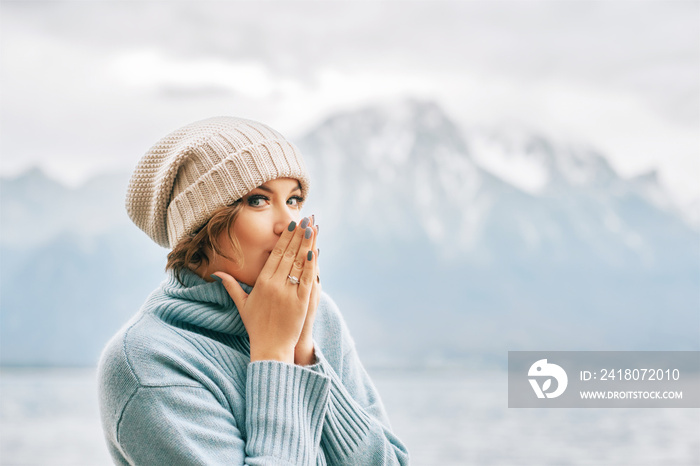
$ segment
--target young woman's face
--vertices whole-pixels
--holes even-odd
[[[250,285],[254,285],[259,274],[282,233],[293,220],[299,223],[301,206],[304,200],[301,196],[301,190],[298,180],[289,178],[280,178],[266,182],[242,197],[242,207],[233,226],[233,235],[238,240],[242,253],[242,266],[235,262],[218,256],[212,265],[218,270],[228,273],[239,281]],[[225,248],[226,255],[230,257],[237,257],[231,248]],[[227,244],[227,239],[221,244]]]

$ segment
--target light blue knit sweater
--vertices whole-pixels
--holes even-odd
[[[363,465],[408,464],[408,451],[392,432],[381,400],[359,359],[347,328],[334,302],[324,293],[318,308],[313,332],[317,359],[316,364],[304,367],[275,361],[250,362],[248,336],[235,305],[221,284],[207,282],[189,271],[181,274],[185,286],[180,285],[171,271],[163,284],[151,294],[140,311],[108,344],[104,351],[98,368],[100,405],[103,428],[112,457],[117,464],[156,465],[287,465],[334,464]]]

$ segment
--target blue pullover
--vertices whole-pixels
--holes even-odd
[[[359,359],[351,336],[335,303],[324,293],[321,298],[313,329],[316,363],[308,367],[273,361],[250,362],[250,345],[246,330],[233,301],[220,283],[206,281],[190,271],[181,272],[184,287],[170,270],[166,280],[149,297],[139,312],[109,342],[102,355],[98,370],[100,407],[103,427],[110,452],[117,465],[150,465],[361,465],[408,464],[408,451],[391,430],[385,410],[377,392]]]

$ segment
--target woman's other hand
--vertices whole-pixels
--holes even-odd
[[[251,293],[247,294],[233,277],[223,272],[218,271],[214,274],[222,279],[223,284],[236,305],[249,336],[251,349],[251,362],[261,360],[276,360],[289,363],[294,363],[295,348],[305,325],[307,313],[317,273],[315,255],[311,250],[314,243],[314,230],[310,227],[300,228],[293,221],[281,235],[259,275]],[[298,278],[298,284],[293,283],[289,276]]]
[[[312,226],[314,231],[312,248],[316,274],[314,278],[308,307],[305,320],[300,337],[294,351],[294,363],[300,365],[312,365],[315,361],[313,339],[313,334],[312,334],[315,317],[321,294],[321,286],[319,277],[317,241],[318,235],[318,225]]]

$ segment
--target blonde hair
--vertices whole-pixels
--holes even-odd
[[[168,255],[165,270],[173,270],[178,281],[184,286],[179,274],[185,269],[193,269],[209,263],[210,259],[206,253],[210,251],[242,265],[242,251],[239,243],[232,232],[232,228],[242,207],[241,199],[230,205],[217,209],[206,223],[196,231],[180,240]],[[223,232],[227,233],[228,239],[237,257],[229,257],[223,251],[220,237]]]

